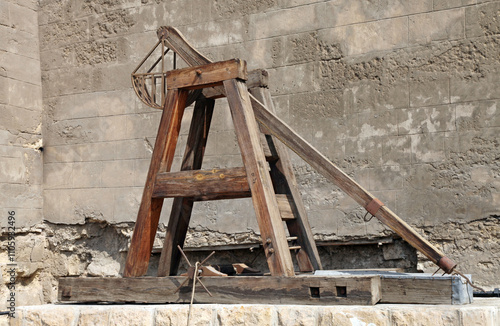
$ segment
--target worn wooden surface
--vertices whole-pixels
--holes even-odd
[[[125,277],[142,276],[147,272],[150,256],[158,226],[159,219],[164,198],[152,198],[155,176],[160,170],[169,171],[173,160],[176,145],[187,96],[187,91],[181,91],[173,90],[168,92],[164,110],[163,111],[151,161],[135,226],[126,262],[124,273]]]
[[[381,302],[386,303],[406,303],[435,304],[452,304],[452,283],[451,279],[446,279],[442,280],[436,279],[432,280],[416,279],[399,279],[385,278],[381,280],[382,282],[382,298]]]
[[[196,284],[195,303],[246,304],[282,304],[373,305],[380,301],[380,280],[379,276],[347,277],[333,277],[305,276],[289,277],[261,276],[230,276],[228,277],[204,277],[200,279],[213,295],[209,296],[200,285]],[[79,302],[129,302],[152,303],[189,303],[192,287],[191,283],[181,288],[179,292],[173,293],[186,278],[181,276],[165,277],[117,278],[59,278],[58,297],[60,302],[72,301]]]
[[[295,218],[286,220],[287,227],[291,236],[296,236],[301,249],[295,252],[300,270],[304,272],[322,269],[320,257],[317,249],[304,204],[300,193],[287,148],[283,143],[277,140],[266,127],[261,125],[261,130],[267,134],[266,138],[271,158],[278,158],[275,160],[270,160],[271,176],[275,190],[277,194],[285,194],[289,200],[291,212]],[[270,112],[275,112],[274,105],[269,90],[263,87],[259,87],[250,89],[250,93],[262,102],[268,108]]]
[[[294,276],[293,264],[281,218],[267,164],[261,144],[258,127],[252,110],[248,92],[245,83],[235,79],[224,81],[224,84],[238,142],[248,177],[248,181],[252,194],[252,199],[264,246],[267,261],[272,275],[279,276]]]
[[[240,198],[249,193],[250,190],[245,169],[246,168],[238,168],[215,169],[209,170],[197,170],[163,173],[157,175],[153,197],[194,197],[203,198],[204,196],[211,197],[218,195],[224,196],[228,198],[232,196]]]
[[[193,207],[193,197],[179,197],[174,199],[168,224],[167,225],[167,231],[163,246],[158,268],[158,276],[176,275],[180,260],[180,253],[177,248],[178,245],[183,247],[190,220]],[[194,108],[184,154],[181,166],[181,171],[192,170],[196,170],[201,168],[209,131],[213,114],[215,101],[201,98],[197,100]]]
[[[167,89],[183,88],[184,89],[192,89],[203,88],[203,87],[220,85],[222,81],[235,78],[245,80],[247,79],[246,61],[238,59],[232,59],[232,60],[217,62],[204,65],[175,70],[173,70],[166,72],[167,82]]]

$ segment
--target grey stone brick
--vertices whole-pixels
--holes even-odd
[[[400,135],[411,134],[429,133],[445,131],[454,131],[456,127],[455,106],[451,105],[445,105],[441,106],[398,110],[399,120],[398,129]]]
[[[461,8],[414,15],[409,17],[409,44],[426,44],[433,41],[446,40],[453,40],[465,38],[465,10]]]
[[[416,107],[434,105],[445,104],[450,103],[450,80],[447,78],[438,78],[440,79],[435,79],[419,81],[413,81],[409,83],[410,91],[410,107]]]

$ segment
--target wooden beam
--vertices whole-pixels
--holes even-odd
[[[176,275],[180,260],[180,253],[177,246],[183,247],[192,212],[194,199],[190,197],[184,198],[179,197],[174,199],[169,220],[167,227],[167,231],[162,250],[158,267],[158,276]],[[201,168],[214,108],[215,101],[201,98],[196,101],[192,117],[184,154],[183,160],[181,164],[181,170],[192,170]]]
[[[167,97],[161,120],[148,173],[138,214],[128,254],[124,271],[124,277],[142,276],[147,272],[150,256],[158,226],[159,219],[163,202],[163,198],[153,198],[154,180],[156,174],[161,170],[168,171],[171,167],[186,101],[187,95],[187,91],[181,91],[174,90],[167,92]]]
[[[268,264],[272,275],[277,276],[294,276],[293,264],[281,218],[267,164],[261,144],[258,127],[251,106],[248,91],[244,82],[236,79],[224,81],[224,84],[238,142],[241,152],[244,165],[246,169],[249,184],[252,194],[252,199],[262,238]]]
[[[242,193],[246,194],[250,192],[245,168],[238,168],[217,169],[207,170],[197,170],[163,173],[159,173],[156,178],[155,187],[153,193],[153,197],[159,198],[180,197],[227,196],[236,195]]]
[[[276,193],[285,194],[291,197],[290,207],[295,218],[287,220],[286,222],[290,235],[297,236],[302,250],[296,251],[296,256],[301,272],[310,271],[322,269],[321,260],[317,249],[312,231],[309,223],[307,213],[300,193],[287,147],[274,136],[265,127],[261,125],[261,129],[266,135],[266,139],[271,150],[279,160],[270,162],[271,172],[271,176]],[[250,89],[250,93],[262,102],[271,112],[275,112],[274,104],[269,91],[267,88],[259,87]]]
[[[271,112],[260,102],[250,94],[250,97],[256,118],[264,127],[320,173],[346,193],[360,205],[366,207],[375,197],[363,188],[299,135],[292,130],[289,126]],[[375,216],[382,222],[389,227],[415,248],[420,251],[432,261],[448,273],[452,271],[456,264],[448,258],[428,241],[421,236],[387,207],[383,205],[377,212]]]
[[[194,303],[243,304],[298,304],[321,305],[373,305],[380,301],[380,276],[363,276],[332,277],[310,276],[284,277],[262,276],[203,277],[202,281],[213,295],[211,298],[198,283],[194,298]],[[74,301],[81,302],[117,302],[158,303],[190,303],[192,283],[187,284],[175,293],[176,289],[186,278],[181,276],[172,276],[159,278],[154,277],[132,278],[59,278],[58,296],[60,302]]]
[[[295,217],[292,211],[291,205],[291,201],[293,200],[291,196],[284,194],[276,194],[276,197],[281,216],[282,220],[286,221],[288,220],[295,219]]]
[[[239,59],[233,59],[227,61],[217,62],[204,65],[169,71],[166,72],[167,82],[167,89],[183,88],[184,89],[195,89],[213,86],[220,86],[222,81],[236,78],[239,79],[246,80],[247,78],[246,62]]]

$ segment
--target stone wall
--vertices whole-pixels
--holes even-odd
[[[70,275],[117,275],[123,268],[127,244],[135,220],[161,112],[146,107],[134,96],[129,75],[156,41],[155,30],[164,24],[178,27],[195,47],[215,61],[237,57],[247,60],[249,69],[266,68],[270,74],[270,88],[279,116],[352,177],[459,263],[462,272],[472,274],[481,286],[498,287],[500,256],[500,148],[498,136],[500,129],[500,63],[500,1],[467,0],[458,2],[442,0],[332,1],[271,0],[255,1],[224,0],[216,1],[190,0],[181,1],[139,0],[92,1],[42,0],[39,7],[38,26],[40,52],[43,99],[43,223],[34,231],[19,235],[44,244],[43,260],[52,263],[29,275],[33,278]],[[364,210],[297,157],[292,156],[314,233],[319,241],[333,243],[354,242],[376,244],[394,234],[377,221],[364,222]],[[197,203],[187,245],[194,247],[257,242],[259,233],[249,200]],[[227,105],[223,99],[215,111],[204,167],[227,167],[241,164]],[[40,165],[36,150],[22,148],[24,143],[37,148],[40,129],[23,127],[31,118],[9,122],[2,130],[9,138],[1,155],[10,161],[21,160],[20,150]],[[412,255],[393,244],[377,251],[371,263],[415,268],[404,260]],[[364,257],[331,248],[322,252],[326,265],[338,267],[335,262],[345,260],[347,267],[368,267]],[[15,64],[18,78],[3,71],[0,84],[34,77],[30,66]],[[178,168],[191,111],[187,110],[173,169]],[[2,187],[21,187],[32,181],[16,170],[12,181],[6,180]],[[26,104],[9,104],[8,99],[0,98],[9,110],[27,107],[26,113],[41,112]],[[41,293],[43,300],[54,301],[54,282]],[[40,212],[40,195],[33,203],[20,200],[31,211]],[[419,256],[420,268],[434,271],[434,266]],[[170,204],[167,200],[160,223],[167,223]],[[26,227],[41,221],[40,215],[26,223]],[[20,34],[23,28],[17,27],[10,32]],[[15,58],[15,49],[4,52]],[[16,35],[16,47],[24,44]],[[12,92],[2,93],[19,100]],[[8,3],[13,9],[25,7]],[[8,169],[20,168],[13,162]],[[18,135],[3,130],[12,128]],[[163,224],[158,237],[164,236]]]
[[[0,5],[0,209],[0,311],[6,311],[8,293],[6,284],[10,279],[7,264],[14,251],[7,251],[8,238],[7,232],[16,230],[15,260],[19,262],[19,279],[27,276],[26,271],[37,270],[42,258],[36,251],[31,255],[26,255],[26,248],[37,246],[43,250],[44,240],[37,235],[38,231],[33,227],[43,221],[42,206],[42,185],[43,181],[42,150],[42,87],[39,46],[38,9],[37,1],[25,0],[1,0]],[[19,289],[17,298],[23,302],[29,301],[22,299],[29,292]],[[32,303],[43,303],[42,297],[35,294]]]

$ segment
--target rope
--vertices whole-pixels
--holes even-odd
[[[199,262],[196,262],[195,267],[195,271],[193,279],[192,291],[191,296],[189,308],[188,312],[187,325],[188,326],[190,325],[190,321],[193,303],[194,299],[196,282],[198,277],[197,276],[200,264]]]

